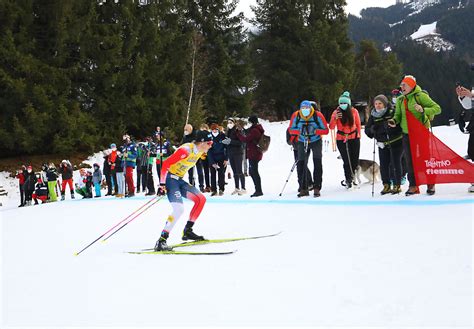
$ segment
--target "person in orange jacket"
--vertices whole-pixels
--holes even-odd
[[[338,98],[339,107],[332,113],[329,128],[333,129],[337,126],[336,143],[342,159],[345,177],[345,182],[340,182],[349,190],[353,184],[354,173],[359,161],[361,129],[361,124],[358,111],[351,104],[350,92],[346,91]]]

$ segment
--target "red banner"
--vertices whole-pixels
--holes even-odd
[[[474,183],[474,164],[466,160],[457,154],[430,132],[422,123],[417,120],[411,112],[406,111],[412,161],[417,185],[448,183]]]

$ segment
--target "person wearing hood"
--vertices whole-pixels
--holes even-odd
[[[395,113],[393,119],[389,120],[388,125],[393,128],[399,123],[403,133],[403,146],[406,158],[408,173],[409,188],[404,195],[408,196],[420,193],[415,177],[412,160],[412,156],[410,147],[409,133],[406,112],[408,111],[429,130],[430,122],[437,114],[441,113],[441,107],[431,99],[429,95],[418,85],[415,77],[411,75],[406,75],[402,80],[400,84],[400,88],[403,95],[397,98]],[[427,194],[431,195],[435,194],[435,185],[430,183],[427,187]]]
[[[394,117],[394,110],[385,95],[379,95],[374,98],[373,107],[371,114],[365,127],[365,133],[370,139],[375,138],[378,149],[380,165],[380,170],[382,179],[383,187],[381,194],[384,195],[389,193],[393,194],[397,194],[401,193],[402,166],[401,161],[403,152],[402,137],[402,131],[400,126],[388,127],[388,121]],[[393,177],[393,188],[391,185],[391,177]],[[392,167],[393,174],[389,173]]]
[[[246,143],[246,157],[249,161],[249,173],[253,181],[255,187],[255,191],[250,197],[258,197],[263,195],[261,183],[261,178],[259,172],[258,166],[263,156],[263,152],[259,149],[258,144],[261,137],[264,133],[264,130],[261,124],[259,124],[258,119],[256,115],[252,115],[247,119],[251,123],[251,127],[247,130],[247,134],[245,135],[242,134],[242,127],[238,125],[236,135],[240,141]]]
[[[310,101],[305,100],[300,103],[300,109],[295,117],[289,130],[291,135],[298,136],[296,145],[298,158],[297,166],[299,182],[299,192],[298,197],[309,196],[309,182],[311,178],[306,174],[309,155],[310,151],[312,154],[314,167],[313,178],[314,181],[313,186],[314,197],[319,197],[322,184],[322,176],[323,172],[322,161],[322,140],[321,136],[329,133],[327,122],[321,112],[315,110]]]
[[[336,110],[332,113],[329,128],[333,129],[337,128],[336,143],[342,159],[345,178],[345,182],[342,183],[348,189],[352,188],[355,170],[358,165],[360,149],[361,125],[359,114],[357,110],[351,104],[350,92],[346,91],[339,97],[338,101],[339,105]]]

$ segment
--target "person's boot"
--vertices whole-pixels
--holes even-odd
[[[167,243],[167,238],[169,237],[169,233],[164,231],[163,231],[160,237],[156,243],[154,249],[154,251],[171,251],[172,249],[172,247],[168,246]]]
[[[393,187],[391,191],[391,193],[392,195],[399,194],[402,192],[401,186],[399,185],[393,185]]]
[[[418,186],[410,186],[408,190],[405,193],[406,196],[410,196],[412,195],[419,194],[420,192]]]
[[[315,199],[316,197],[320,197],[321,196],[320,192],[320,188],[316,187],[313,188],[314,195]]]
[[[434,195],[435,193],[435,184],[428,184],[427,187],[427,194],[430,195]]]
[[[65,193],[61,193],[61,201],[64,201],[65,199]]]
[[[388,194],[392,192],[391,187],[389,184],[383,184],[383,190],[379,193],[382,195]]]
[[[75,199],[74,191],[71,191],[71,199]]]
[[[301,198],[299,197],[309,196],[309,191],[306,189],[301,189],[299,193],[298,192],[297,197]]]
[[[194,224],[194,222],[188,221],[183,231],[182,241],[183,240],[191,240],[198,241],[205,240],[203,236],[200,236],[194,233],[192,229],[192,227]]]

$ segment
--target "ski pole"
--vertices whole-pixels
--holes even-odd
[[[114,226],[108,230],[100,236],[85,247],[81,250],[80,251],[75,253],[74,255],[78,256],[80,254],[85,250],[102,238],[105,236],[115,228],[132,216],[137,212],[148,204],[150,203],[157,198],[156,195],[155,197],[148,201],[136,210],[122,220]]]
[[[147,210],[162,199],[163,199],[163,196],[156,199],[146,207],[144,208],[138,213],[129,220],[126,222],[116,230],[112,232],[109,236],[102,240],[102,242],[104,242],[106,241],[115,234],[131,222],[137,218]]]
[[[280,196],[282,196],[282,194],[284,190],[286,187],[287,183],[288,183],[291,176],[296,166],[297,166],[298,161],[297,159],[294,163],[288,176],[281,192],[279,195]]]

